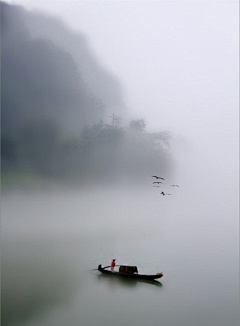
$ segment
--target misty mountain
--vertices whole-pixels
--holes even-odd
[[[22,129],[24,124],[40,118],[49,118],[57,122],[64,131],[77,133],[86,125],[97,122],[104,117],[104,112],[108,105],[121,105],[122,97],[120,84],[114,76],[104,70],[92,53],[83,35],[71,31],[58,20],[39,13],[29,12],[18,6],[12,6],[1,3],[2,51],[2,129],[4,134],[16,134]]]
[[[105,123],[104,118],[109,121],[111,113],[124,108],[122,89],[120,82],[110,73],[103,68],[91,50],[85,36],[70,30],[59,19],[36,12],[30,12],[18,6],[13,6],[1,3],[2,43],[2,136],[1,140],[2,170],[4,174],[9,174],[11,178],[13,173],[20,175],[27,173],[33,176],[44,176],[85,183],[92,182],[120,181],[145,178],[154,173],[168,173],[172,167],[171,156],[165,151],[169,144],[170,135],[163,132],[152,133],[146,132],[146,123],[142,119],[130,121],[127,125],[122,126],[121,117],[112,115],[112,124]]]
[[[116,110],[118,108],[122,109],[124,105],[123,100],[123,87],[118,79],[101,65],[95,53],[91,50],[91,46],[88,39],[85,35],[70,29],[63,24],[61,20],[50,15],[43,15],[33,10],[30,15],[25,11],[25,21],[28,27],[32,37],[40,37],[54,42],[59,47],[70,53],[76,64],[89,91],[104,102],[106,109],[110,107],[109,113],[112,113],[112,109]]]

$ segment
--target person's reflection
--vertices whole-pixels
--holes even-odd
[[[115,278],[111,278],[110,280],[109,278],[109,287],[111,291],[115,290],[117,286],[117,283]]]

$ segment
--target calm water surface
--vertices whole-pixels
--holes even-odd
[[[238,325],[238,219],[235,202],[225,199],[226,193],[219,191],[210,197],[206,198],[183,187],[175,190],[174,195],[162,197],[157,188],[148,188],[141,190],[133,186],[120,190],[103,188],[95,190],[81,191],[76,190],[8,193],[2,196],[2,261],[3,325],[8,326],[90,326],[94,325],[163,326],[215,326]],[[140,272],[152,273],[165,272],[161,282],[150,282],[114,279],[100,275],[98,271],[89,271],[100,264],[109,265],[112,258],[116,258],[119,264],[137,265]]]

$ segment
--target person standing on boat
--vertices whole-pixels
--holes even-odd
[[[115,265],[115,263],[116,259],[113,259],[111,263],[111,269],[113,272]]]

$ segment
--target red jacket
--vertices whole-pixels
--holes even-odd
[[[111,267],[114,268],[115,266],[115,261],[112,261],[111,263]]]

